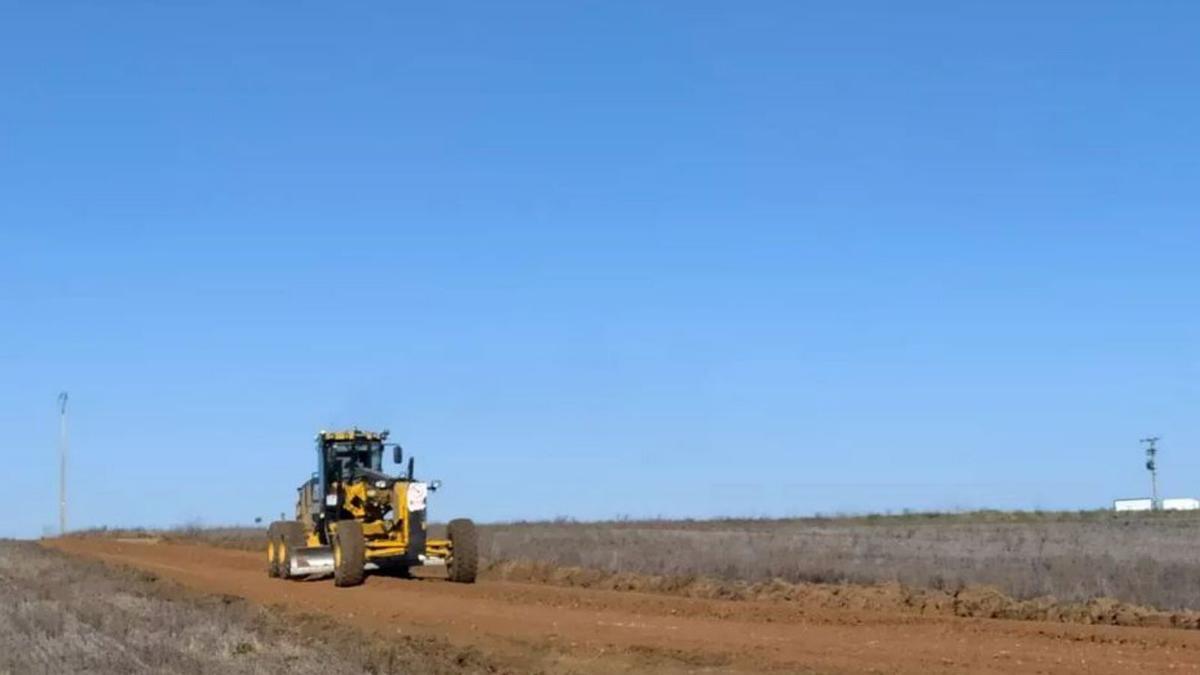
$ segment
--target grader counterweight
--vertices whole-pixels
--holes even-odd
[[[273,577],[292,578],[333,575],[336,586],[352,586],[362,583],[368,570],[387,570],[402,573],[419,566],[445,566],[449,581],[473,583],[477,572],[477,538],[473,522],[468,519],[450,520],[445,540],[427,537],[427,498],[440,487],[440,482],[425,483],[414,478],[414,463],[410,457],[406,473],[393,477],[383,471],[384,449],[392,448],[394,464],[401,465],[404,453],[399,445],[387,443],[388,433],[353,430],[318,433],[316,440],[318,458],[317,472],[298,488],[295,520],[277,521],[269,525],[267,546],[268,574]]]

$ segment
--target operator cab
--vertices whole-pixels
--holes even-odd
[[[320,432],[317,437],[319,484],[328,491],[333,482],[345,483],[357,477],[386,478],[383,469],[383,453],[388,432],[384,431],[377,433],[353,429],[348,431]]]

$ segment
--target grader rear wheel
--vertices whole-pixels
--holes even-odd
[[[354,586],[363,583],[365,575],[365,541],[362,529],[362,524],[356,520],[341,520],[336,523],[336,530],[333,538],[334,568],[334,584],[339,587]]]
[[[305,546],[306,542],[305,530],[303,524],[297,521],[283,521],[279,523],[277,542],[278,541],[277,555],[278,563],[278,576],[287,579],[291,574],[291,562],[294,550]]]

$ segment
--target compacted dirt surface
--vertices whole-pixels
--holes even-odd
[[[149,571],[199,591],[237,596],[287,612],[318,613],[385,635],[435,636],[495,657],[499,669],[514,672],[663,672],[948,673],[1200,673],[1200,631],[1166,628],[1104,626],[918,615],[913,613],[834,609],[793,601],[708,600],[647,593],[609,591],[487,580],[468,586],[437,580],[369,576],[364,586],[337,589],[330,581],[286,581],[267,578],[263,554],[202,546],[89,539],[48,540],[46,544],[60,550]]]

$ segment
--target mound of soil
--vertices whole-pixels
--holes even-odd
[[[605,590],[660,593],[693,598],[791,602],[814,608],[888,612],[907,612],[932,615],[1106,625],[1200,629],[1200,612],[1168,612],[1121,602],[1108,598],[1096,598],[1083,603],[1064,603],[1051,596],[1020,600],[1007,595],[993,587],[973,585],[956,590],[918,589],[891,583],[872,585],[793,583],[778,580],[756,583],[720,580],[705,577],[642,575],[518,560],[491,562],[484,571],[485,577],[510,581]]]

